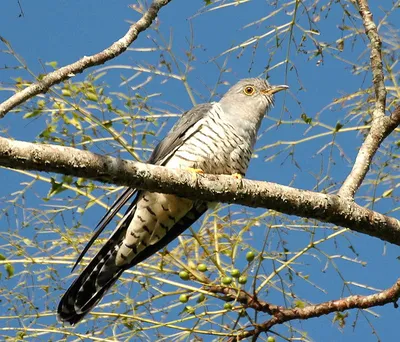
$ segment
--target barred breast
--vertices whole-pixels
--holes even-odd
[[[173,168],[194,168],[203,170],[205,173],[218,174],[231,174],[238,173],[244,175],[248,167],[252,152],[252,145],[256,137],[248,137],[246,131],[224,120],[224,116],[220,105],[216,103],[212,108],[207,116],[198,123],[195,131],[177,151],[172,158],[168,161],[167,166]]]

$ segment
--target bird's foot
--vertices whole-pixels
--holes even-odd
[[[232,177],[238,180],[244,179],[243,178],[243,176],[242,175],[238,173],[235,173],[231,175]]]
[[[196,180],[197,179],[197,175],[202,175],[206,173],[201,169],[195,168],[185,168],[185,170],[190,172],[192,175],[193,180]]]
[[[203,174],[205,173],[202,169],[194,168],[186,168],[187,171],[198,174]]]

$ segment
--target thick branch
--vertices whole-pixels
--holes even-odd
[[[399,116],[394,121],[392,117],[385,116],[386,89],[384,83],[384,75],[382,62],[381,49],[382,43],[372,16],[367,0],[357,0],[358,7],[362,18],[365,31],[370,41],[371,54],[370,58],[371,62],[371,67],[373,78],[373,82],[375,93],[375,108],[373,112],[371,128],[369,133],[359,151],[351,172],[348,176],[340,189],[338,194],[343,197],[350,198],[354,198],[354,195],[361,185],[370,167],[373,158],[383,140],[399,125]]]
[[[258,335],[269,330],[275,325],[284,323],[296,319],[301,319],[303,320],[323,316],[335,312],[341,312],[353,309],[363,309],[385,305],[389,303],[394,303],[397,308],[396,303],[400,296],[400,278],[394,285],[388,289],[371,295],[365,296],[355,295],[314,305],[309,305],[303,308],[284,309],[284,308],[263,302],[259,304],[261,309],[266,307],[274,309],[272,313],[273,317],[260,325],[256,325],[256,328],[242,333],[230,341],[236,341]],[[241,303],[252,308],[257,309],[253,304],[253,297],[242,290],[238,298]],[[234,294],[222,289],[222,287],[217,288],[216,287],[208,289],[215,293],[223,293],[229,295],[233,299],[237,299]]]
[[[143,189],[174,194],[189,198],[240,204],[252,207],[258,207],[272,209],[287,214],[316,219],[322,221],[349,228],[356,231],[370,235],[395,244],[400,245],[400,222],[396,219],[362,207],[352,201],[337,196],[296,189],[272,183],[246,180],[238,180],[230,176],[221,176],[211,175],[199,176],[194,181],[192,173],[178,169],[170,169],[163,167],[118,159],[72,148],[53,145],[35,144],[0,138],[0,166],[25,170],[32,170],[52,172],[97,180],[103,182]]]
[[[124,52],[137,38],[139,34],[150,26],[161,8],[169,3],[172,0],[155,0],[143,15],[139,21],[132,25],[128,31],[123,37],[106,49],[92,56],[85,56],[76,62],[61,68],[47,75],[41,80],[34,83],[21,91],[16,93],[4,102],[0,104],[0,118],[4,117],[8,112],[17,106],[38,94],[47,92],[52,86],[72,77],[88,68],[101,64],[118,56]]]

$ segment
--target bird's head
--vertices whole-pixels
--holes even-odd
[[[254,119],[258,120],[263,117],[266,112],[274,105],[274,94],[280,91],[288,89],[289,87],[285,85],[280,85],[274,86],[269,84],[266,80],[258,78],[249,78],[247,79],[242,79],[230,88],[221,99],[220,103],[224,111],[242,117],[244,116],[248,119]]]

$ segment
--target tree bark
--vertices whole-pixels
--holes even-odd
[[[240,204],[251,207],[256,207],[275,210],[286,214],[315,219],[351,229],[355,231],[370,235],[400,246],[400,221],[392,217],[387,216],[360,206],[351,199],[345,198],[335,195],[325,194],[293,188],[273,183],[249,180],[245,179],[238,180],[231,176],[217,175],[195,175],[182,169],[171,169],[159,166],[124,160],[80,150],[74,148],[43,144],[36,144],[0,138],[0,166],[24,170],[31,170],[52,172],[135,188],[180,195],[187,198]]]

